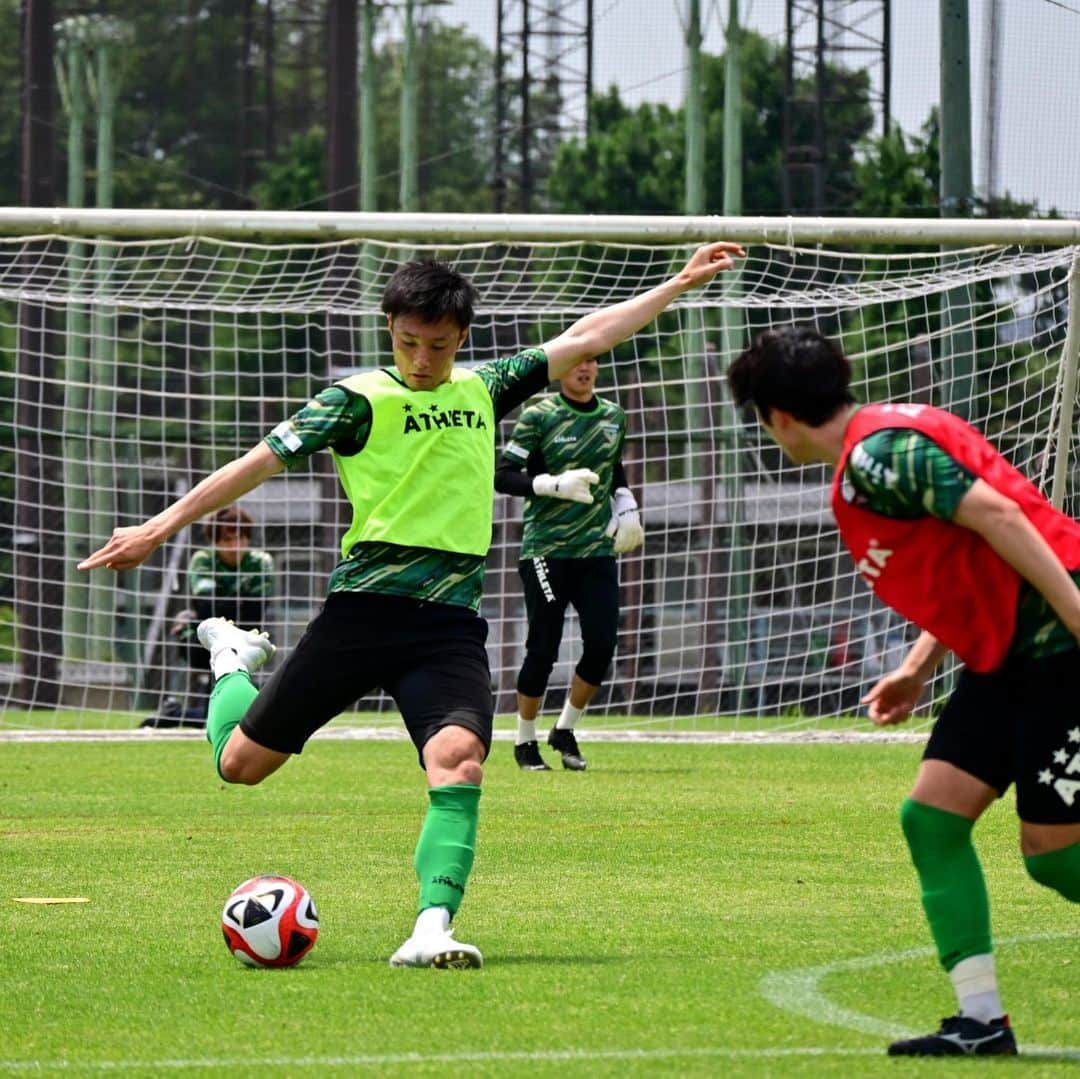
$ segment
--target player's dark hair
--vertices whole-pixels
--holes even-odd
[[[468,328],[472,321],[477,295],[475,288],[467,278],[447,265],[430,259],[405,263],[396,270],[385,287],[381,304],[383,312],[390,316],[405,314],[415,315],[427,322],[437,322],[449,317],[462,329]]]
[[[237,532],[245,539],[250,542],[256,521],[252,515],[238,506],[232,505],[217,510],[207,518],[202,527],[203,535],[208,543],[215,545],[223,532]]]
[[[824,424],[841,409],[856,401],[850,390],[851,365],[836,343],[822,335],[811,325],[793,325],[763,332],[732,364],[726,377],[736,405],[752,404],[761,418],[769,423],[774,407],[790,413],[795,419],[812,427]]]

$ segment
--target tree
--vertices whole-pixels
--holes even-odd
[[[630,110],[613,87],[593,100],[593,131],[587,140],[570,140],[559,149],[547,191],[554,208],[563,212],[681,213],[685,175],[684,110],[646,104]],[[744,34],[742,51],[745,213],[774,215],[782,208],[783,48],[750,31]],[[856,196],[855,164],[857,147],[870,130],[873,120],[867,73],[830,65],[826,70],[826,94],[831,102],[828,152],[831,210],[849,212]],[[702,59],[707,133],[705,181],[707,212],[720,212],[723,204],[723,129],[725,58],[707,55]],[[812,131],[798,129],[794,134],[797,141],[811,142]]]
[[[492,205],[490,187],[491,119],[493,112],[493,53],[462,26],[450,26],[434,18],[422,26],[417,36],[418,97],[421,119],[419,194],[421,211],[467,212],[491,211]],[[389,40],[378,52],[378,158],[379,164],[378,205],[381,210],[395,210],[399,203],[399,138],[401,82],[401,43]]]
[[[895,217],[936,215],[939,207],[940,153],[939,148],[940,130],[938,113],[936,107],[921,129],[921,135],[910,137],[895,125],[885,137],[865,141],[861,156],[855,167],[855,180],[858,191],[853,206],[855,213],[864,216]]]

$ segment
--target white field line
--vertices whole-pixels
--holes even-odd
[[[911,960],[936,957],[936,949],[928,946],[843,960],[817,966],[770,972],[759,981],[759,991],[765,999],[778,1008],[814,1021],[891,1040],[913,1037],[926,1031],[920,1031],[847,1008],[833,1002],[825,994],[819,983],[827,976],[858,971]],[[1080,1061],[1080,1047],[1050,1047],[1025,1045],[1019,1037],[1021,1055],[1048,1056],[1056,1059]],[[1080,935],[1075,931],[1047,932],[1006,938],[995,941],[995,949],[1020,944],[1074,938]]]
[[[670,744],[852,744],[919,743],[926,741],[927,732],[861,731],[816,731],[656,732],[605,730],[590,731],[586,728],[577,728],[581,741],[596,742]],[[133,729],[93,730],[30,729],[0,730],[0,743],[110,742],[153,743],[165,741],[206,741],[202,729]],[[359,727],[355,728],[332,728],[316,732],[313,739],[332,741],[404,741],[409,737],[403,727]],[[511,741],[515,737],[512,730],[499,730],[494,733],[495,741]]]
[[[675,1059],[753,1059],[882,1055],[882,1050],[819,1047],[738,1049],[725,1047],[675,1048],[590,1050],[583,1049],[489,1052],[372,1054],[339,1056],[198,1058],[146,1060],[106,1060],[100,1061],[69,1059],[37,1061],[0,1060],[0,1072],[91,1071],[219,1069],[274,1067],[302,1069],[378,1067],[433,1064],[583,1062],[609,1060],[643,1061]]]
[[[351,1069],[434,1064],[585,1062],[611,1060],[638,1062],[669,1060],[758,1060],[845,1057],[885,1057],[883,1048],[808,1047],[746,1048],[717,1047],[589,1050],[583,1049],[425,1054],[417,1053],[287,1057],[204,1057],[146,1060],[83,1060],[67,1058],[55,1060],[0,1060],[0,1073],[89,1072],[144,1070],[152,1073],[179,1070],[219,1070],[268,1068],[311,1069]],[[1022,1055],[1062,1061],[1080,1059],[1080,1050],[1041,1048],[1025,1048]]]

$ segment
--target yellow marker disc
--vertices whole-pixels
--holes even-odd
[[[83,897],[13,897],[13,901],[27,904],[42,905],[53,905],[86,903],[90,902],[89,898]]]

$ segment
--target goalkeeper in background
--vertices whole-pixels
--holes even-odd
[[[494,475],[496,491],[526,497],[519,571],[523,582],[528,624],[526,654],[516,682],[518,710],[514,757],[521,770],[551,770],[540,754],[535,725],[560,645],[568,604],[578,612],[583,647],[563,708],[546,741],[561,755],[564,768],[579,771],[587,768],[573,728],[601,686],[616,648],[619,613],[619,584],[615,556],[637,548],[644,539],[636,502],[628,486],[620,459],[627,421],[621,407],[594,394],[599,362],[589,356],[561,379],[561,391],[526,409],[519,418]]]
[[[765,430],[795,463],[825,462],[835,467],[831,506],[856,568],[880,599],[924,630],[900,666],[880,680],[863,699],[878,726],[903,722],[917,706],[928,678],[951,650],[966,664],[932,731],[910,796],[901,809],[900,821],[921,885],[922,901],[941,963],[952,981],[960,1009],[933,1034],[893,1043],[889,1055],[1016,1054],[1016,1042],[1000,998],[993,957],[987,889],[972,839],[974,822],[1014,783],[1022,852],[1029,876],[1074,903],[1080,903],[1080,649],[1080,525],[1058,511],[972,427],[950,413],[922,404],[857,405],[850,391],[851,366],[836,346],[809,327],[790,327],[765,333],[731,365],[727,378],[737,405],[752,403]]]
[[[420,888],[415,929],[389,960],[393,967],[480,967],[480,949],[453,939],[450,924],[463,899],[474,857],[483,766],[492,737],[493,701],[485,643],[488,626],[477,613],[492,525],[496,425],[502,416],[589,357],[604,353],[651,322],[677,297],[731,267],[741,247],[723,242],[701,246],[675,276],[636,297],[589,314],[544,345],[465,370],[453,364],[467,337],[476,294],[470,282],[448,266],[429,261],[407,263],[391,276],[382,299],[392,350],[392,365],[350,377],[324,390],[245,455],[222,467],[161,513],[138,526],[116,529],[107,544],[80,564],[120,571],[138,565],[174,533],[323,449],[331,451],[354,515],[342,542],[342,558],[330,575],[328,599],[294,650],[259,692],[249,677],[275,650],[265,635],[214,617],[198,627],[216,679],[206,729],[219,775],[228,782],[256,785],[301,751],[314,732],[377,687],[386,690],[397,703],[427,778],[429,805],[413,858]]]

